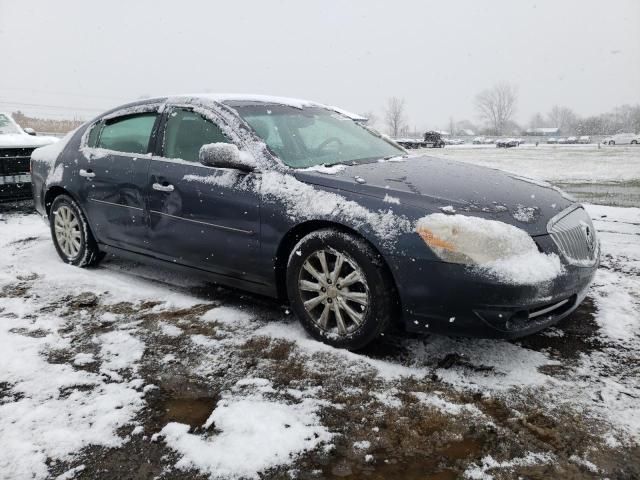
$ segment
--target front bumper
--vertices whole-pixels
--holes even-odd
[[[598,265],[587,267],[565,266],[566,272],[552,281],[535,285],[509,285],[492,278],[473,272],[463,265],[402,257],[394,257],[391,264],[400,295],[405,329],[412,332],[434,332],[454,335],[495,338],[515,338],[531,334],[558,322],[573,312],[585,297]]]
[[[32,191],[31,178],[29,173],[19,173],[21,174],[9,175],[0,175],[0,201],[7,200],[13,200],[29,198],[32,196]]]

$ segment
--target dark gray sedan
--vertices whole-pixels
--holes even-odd
[[[49,220],[54,244],[63,261],[81,267],[96,265],[108,252],[204,274],[217,283],[287,300],[307,331],[316,338],[340,348],[359,349],[383,333],[393,321],[411,331],[502,337],[516,337],[537,331],[569,315],[583,300],[598,263],[599,249],[593,226],[585,210],[552,186],[490,169],[424,156],[410,157],[405,150],[340,110],[312,102],[271,97],[226,95],[196,95],[144,100],[116,108],[88,122],[57,145],[36,150],[32,157],[32,178],[36,209]]]

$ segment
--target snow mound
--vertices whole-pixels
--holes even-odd
[[[284,404],[266,400],[257,396],[243,398],[228,398],[221,401],[205,424],[205,429],[213,425],[219,433],[204,437],[189,433],[189,425],[177,423],[169,423],[161,431],[167,445],[177,451],[182,457],[175,466],[181,469],[195,468],[216,478],[259,478],[259,472],[272,467],[291,462],[292,458],[306,450],[310,450],[331,439],[331,435],[320,423],[316,412],[318,405],[313,400],[307,399],[298,404]]]

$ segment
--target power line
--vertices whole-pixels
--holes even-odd
[[[76,110],[80,110],[98,113],[107,109],[98,107],[94,108],[88,107],[77,107],[58,105],[40,104],[21,102],[14,102],[0,101],[0,104],[9,106],[30,107],[65,110],[72,111]]]

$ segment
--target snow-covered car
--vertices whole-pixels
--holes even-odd
[[[519,146],[519,143],[517,139],[511,138],[507,138],[505,139],[497,139],[495,143],[497,148],[510,148]]]
[[[618,145],[631,144],[633,145],[640,144],[640,135],[632,133],[621,133],[605,138],[603,141],[604,144],[613,145]]]
[[[550,144],[556,144],[558,143],[558,139],[554,137],[550,137],[547,139],[547,143]]]
[[[489,138],[485,138],[483,142],[485,144],[494,144],[496,140],[494,139]]]
[[[475,137],[472,142],[474,144],[483,144],[485,140],[485,137],[481,136],[477,136],[479,137]]]
[[[29,159],[32,152],[35,148],[56,142],[57,138],[51,137],[37,136],[34,130],[29,128],[23,129],[13,119],[10,114],[0,112],[0,200],[25,198],[31,196],[31,184],[29,170]]]
[[[210,278],[215,282],[287,301],[310,336],[337,347],[359,349],[379,336],[395,321],[409,331],[511,338],[529,334],[554,324],[574,311],[585,297],[599,261],[599,243],[586,210],[553,186],[492,169],[428,156],[408,156],[404,150],[364,126],[320,104],[309,101],[249,95],[209,95],[205,94],[148,99],[118,107],[88,122],[58,144],[36,150],[32,156],[32,178],[36,210],[49,220],[54,248],[65,263],[82,267],[96,265],[107,252],[143,261],[151,261]]]
[[[582,144],[587,144],[591,143],[591,139],[590,136],[586,135],[584,135],[579,137],[577,143]]]
[[[568,138],[567,136],[566,143],[569,144],[574,144],[578,143],[578,138],[575,136],[569,136]]]

